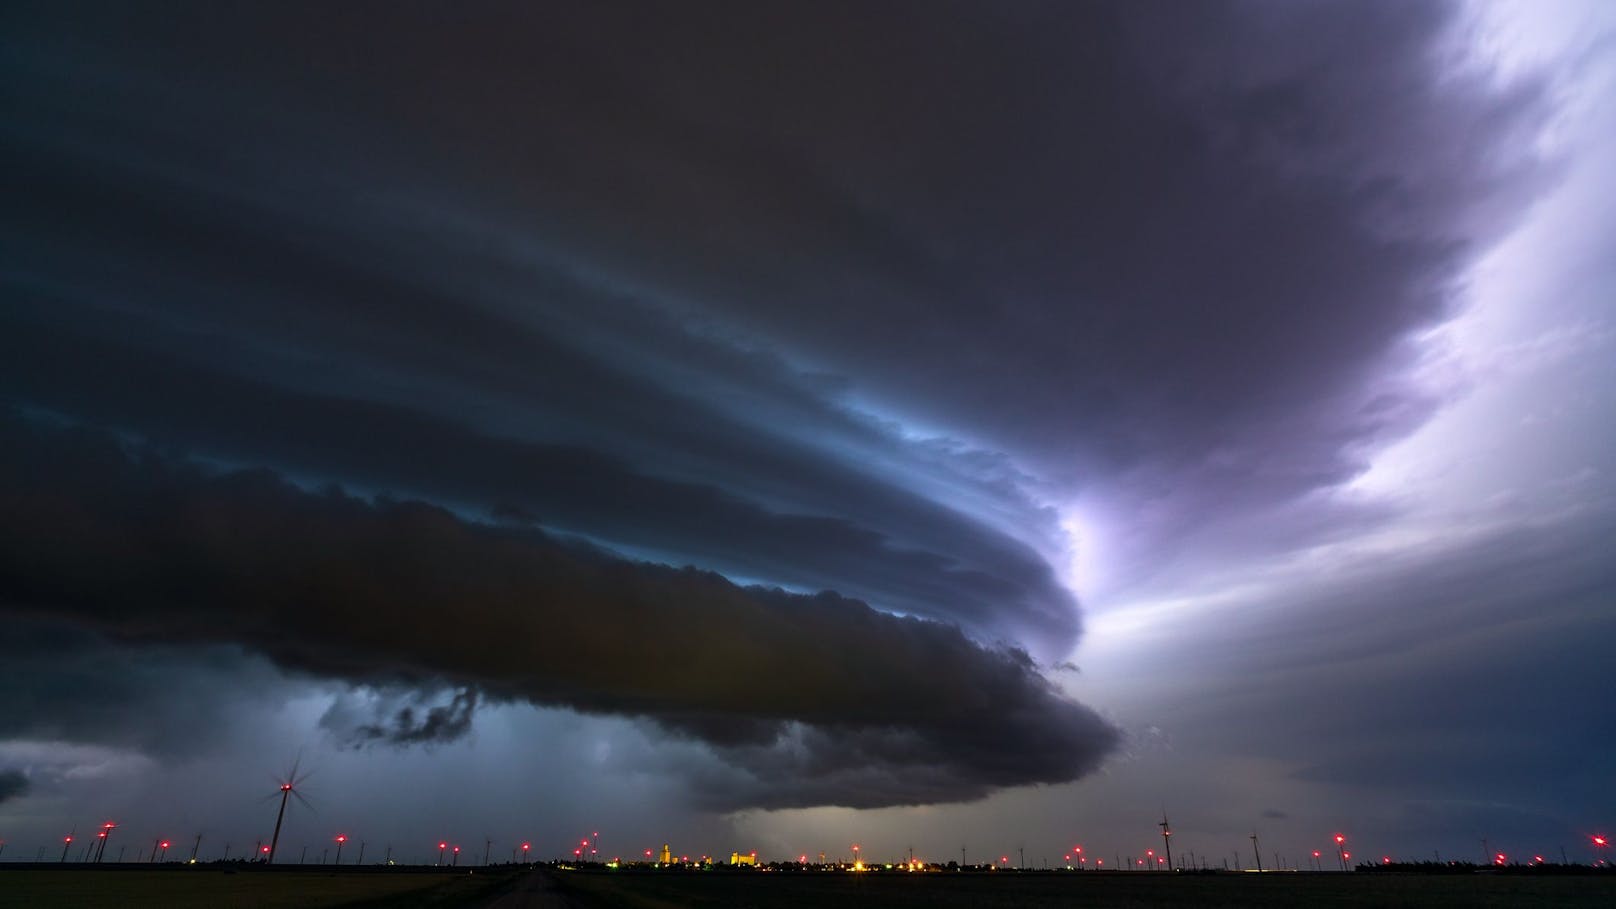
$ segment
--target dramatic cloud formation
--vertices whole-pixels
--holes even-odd
[[[828,495],[847,485],[907,532],[943,549],[910,549],[853,520],[809,514],[775,513],[714,485],[672,481],[632,469],[618,457],[577,446],[546,445],[477,432],[458,421],[431,417],[404,408],[337,397],[300,394],[161,361],[147,362],[92,333],[67,330],[49,320],[0,320],[12,341],[4,344],[4,378],[32,403],[233,461],[265,458],[303,475],[353,478],[357,482],[462,502],[519,523],[535,522],[643,551],[699,554],[705,563],[803,588],[830,583],[843,592],[865,595],[893,609],[959,622],[990,639],[1010,628],[1043,629],[1056,647],[1069,647],[1076,635],[1075,603],[1036,554],[956,513],[897,490],[826,468],[802,473],[801,482],[821,475]]]
[[[368,705],[370,712],[384,715],[385,719],[378,722],[354,720],[341,702],[335,703],[321,719],[321,724],[357,747],[376,742],[398,745],[426,744],[453,741],[467,734],[471,728],[478,701],[476,689],[463,688],[454,692],[446,704],[430,704],[425,692],[417,691],[385,698],[383,703]],[[393,703],[401,698],[406,702],[400,705]]]
[[[450,738],[468,729],[479,689],[495,697],[652,718],[671,732],[712,742],[746,770],[757,764],[770,783],[737,805],[882,804],[970,799],[996,787],[1071,780],[1094,768],[1116,736],[1095,714],[1058,696],[1022,652],[987,650],[948,625],[886,615],[831,593],[809,597],[734,585],[711,573],[624,561],[538,533],[482,529],[422,503],[364,503],[335,490],[309,495],[262,471],[210,476],[141,451],[130,461],[110,441],[10,422],[5,433],[0,507],[10,545],[0,560],[0,597],[22,616],[72,618],[129,640],[224,642],[251,648],[290,668],[362,683],[469,685],[447,707],[400,707],[385,724],[362,724],[355,734],[404,744]],[[845,776],[859,786],[828,785]]]
[[[1218,835],[1262,821],[1304,835],[1374,802],[1366,774],[1404,801],[1374,815],[1387,833],[1471,823],[1495,781],[1475,760],[1435,787],[1430,762],[1506,752],[1523,775],[1607,738],[1608,708],[1535,709],[1529,746],[1462,700],[1489,666],[1507,667],[1516,710],[1547,693],[1531,674],[1569,680],[1608,642],[1610,516],[1613,184],[1599,150],[1616,141],[1610,14],[1599,3],[1287,2],[945,2],[435,5],[11,3],[0,16],[0,403],[3,407],[0,680],[12,692],[0,744],[73,756],[33,767],[135,766],[197,744],[239,758],[312,735],[378,812],[386,777],[439,780],[442,768],[542,762],[534,798],[625,807],[667,790],[703,808],[824,808],[748,815],[751,832],[797,851],[791,830],[845,839],[843,805],[898,838],[910,804],[950,802],[949,820],[1009,837],[1007,816],[1064,840],[1077,800],[1122,830],[1169,797]],[[1560,824],[1596,798],[1573,781],[1553,789]],[[17,803],[71,796],[67,770],[51,770]],[[1077,780],[1111,754],[1104,779],[1031,796],[1015,787]]]

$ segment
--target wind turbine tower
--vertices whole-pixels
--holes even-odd
[[[280,834],[289,797],[296,796],[303,805],[310,807],[308,801],[294,788],[302,781],[297,775],[300,759],[295,761],[287,777],[280,783],[279,792],[281,798],[271,842],[267,855],[266,864],[273,864]]]
[[[1170,872],[1174,869],[1170,843],[1171,830],[1170,823],[1164,808],[1163,816],[1163,820],[1158,824],[1162,829],[1167,868]]]

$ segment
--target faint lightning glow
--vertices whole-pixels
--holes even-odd
[[[1094,548],[1096,536],[1083,518],[1068,510],[1062,515],[1059,525],[1064,534],[1064,560],[1061,573],[1062,582],[1078,596],[1093,592],[1097,585],[1097,565]]]
[[[1611,376],[1591,374],[1586,364],[1608,362],[1616,337],[1600,287],[1612,273],[1608,265],[1611,207],[1598,201],[1611,198],[1616,182],[1601,153],[1616,137],[1616,68],[1605,48],[1616,38],[1616,6],[1601,2],[1515,3],[1486,2],[1471,5],[1472,55],[1503,82],[1544,73],[1555,110],[1532,148],[1557,179],[1514,232],[1476,262],[1465,277],[1461,291],[1463,308],[1453,320],[1414,342],[1424,356],[1415,384],[1449,405],[1416,433],[1379,453],[1351,486],[1355,491],[1440,510],[1514,488],[1519,497],[1541,503],[1582,492],[1563,488],[1567,479],[1585,474],[1595,455],[1583,429],[1594,402],[1585,390]],[[1515,488],[1535,480],[1540,488]]]

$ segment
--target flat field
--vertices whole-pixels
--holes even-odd
[[[0,908],[123,907],[134,909],[292,909],[296,907],[343,907],[349,909],[480,907],[486,906],[591,909],[804,909],[808,907],[907,909],[1043,909],[1055,907],[1394,907],[1510,907],[1616,907],[1616,874],[1592,876],[1361,874],[1264,874],[1179,875],[1138,873],[1030,874],[915,874],[533,871],[510,869],[452,873],[410,869],[292,870],[227,872],[211,868],[147,870],[35,869],[0,870]]]
[[[724,907],[731,909],[796,909],[802,907],[909,909],[1085,907],[1423,907],[1616,907],[1616,875],[1582,876],[1362,874],[1274,874],[1180,875],[1140,873],[1035,874],[767,873],[642,873],[558,872],[560,890],[586,906],[649,909]]]
[[[509,882],[512,873],[498,871],[483,874],[417,873],[408,871],[324,870],[225,871],[210,866],[145,870],[45,869],[0,869],[0,907],[36,909],[114,907],[137,909],[311,909],[318,907],[346,907],[376,909],[392,906],[451,907],[481,904],[493,892]]]

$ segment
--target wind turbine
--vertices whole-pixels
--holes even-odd
[[[116,824],[110,821],[102,824],[102,831],[97,835],[100,840],[99,848],[96,852],[95,862],[100,863],[103,858],[106,845],[110,838],[111,831],[116,828]]]
[[[299,755],[286,776],[279,784],[280,803],[274,830],[266,861],[267,864],[272,864],[274,860],[288,799],[293,796],[297,797],[300,803],[312,811],[314,806],[296,789],[307,778],[307,774],[300,777],[298,772],[301,756]],[[273,794],[266,798],[274,798]]]
[[[1171,830],[1167,815],[1164,808],[1163,815],[1163,820],[1157,825],[1162,828],[1162,832],[1164,844],[1164,849],[1166,856],[1167,870],[1172,872],[1173,866],[1170,845]]]

